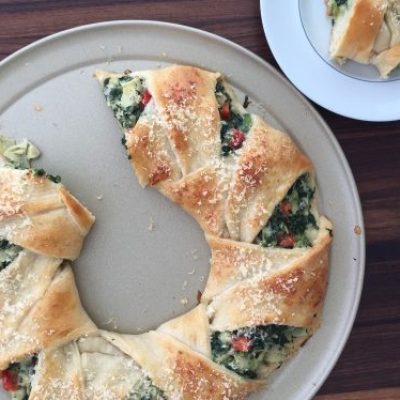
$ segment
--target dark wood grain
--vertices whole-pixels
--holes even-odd
[[[359,189],[365,218],[367,242],[367,260],[365,286],[358,315],[349,341],[338,363],[316,398],[320,400],[400,400],[400,202],[400,122],[378,123],[360,122],[339,116],[316,106],[335,134],[349,161]],[[185,24],[212,32],[232,40],[256,53],[276,67],[277,65],[265,40],[262,30],[258,0],[209,0],[199,1],[177,0],[105,0],[101,1],[95,0],[0,0],[0,59],[35,40],[61,30],[84,24],[113,19],[154,19]]]

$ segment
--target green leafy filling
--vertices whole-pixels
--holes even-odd
[[[0,135],[0,155],[4,164],[11,167],[18,169],[24,169],[29,168],[32,160],[37,158],[41,155],[39,149],[30,142],[25,139],[18,141],[12,138],[10,138]]]
[[[126,400],[167,400],[167,399],[162,391],[154,385],[153,385],[152,381],[149,377],[145,377],[145,378],[137,382]]]
[[[237,107],[235,105],[230,95],[227,91],[222,81],[218,81],[215,90],[215,94],[218,105],[221,118],[220,136],[221,140],[221,153],[223,156],[227,156],[233,153],[241,147],[252,125],[252,119],[251,114],[242,111]],[[246,95],[245,105],[247,108],[249,101]]]
[[[226,331],[222,332],[218,331],[213,332],[211,339],[212,356],[213,361],[244,377],[251,379],[255,379],[259,377],[260,370],[263,366],[267,367],[273,365],[277,367],[287,358],[293,348],[295,340],[299,338],[305,339],[309,334],[305,328],[300,328],[284,325],[270,324],[272,325],[260,325],[253,327],[246,327],[231,331]]]
[[[8,241],[4,239],[0,239],[0,271],[4,269],[16,259],[19,253],[22,249],[22,248],[18,246],[8,242]]]
[[[336,18],[342,13],[349,7],[349,0],[328,0],[328,7],[329,13],[332,17]]]
[[[32,172],[34,176],[42,177],[43,176],[47,178],[49,180],[54,183],[60,183],[62,179],[61,176],[57,175],[55,175],[47,174],[45,170],[41,168],[39,169],[32,169]]]
[[[143,110],[143,107],[141,103],[144,91],[143,80],[137,76],[123,75],[124,76],[106,78],[103,83],[103,92],[106,98],[107,105],[110,107],[119,123],[123,129],[128,129],[134,126]]]
[[[315,217],[312,212],[311,207],[315,192],[315,187],[308,173],[303,175],[298,178],[285,197],[275,208],[271,217],[264,228],[260,232],[254,242],[265,247],[271,247],[275,246],[288,248],[312,246],[313,235],[318,228]]]

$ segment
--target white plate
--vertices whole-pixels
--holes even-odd
[[[272,0],[261,0],[261,13],[264,30],[269,45],[278,63],[284,72],[294,85],[307,96],[318,104],[338,114],[356,119],[368,121],[390,121],[400,119],[400,72],[395,72],[388,81],[380,80],[376,69],[372,66],[367,66],[352,62],[348,62],[341,67],[330,61],[328,53],[331,24],[329,19],[325,14],[325,0],[294,0],[289,2],[284,6],[279,2]]]
[[[96,225],[87,240],[82,255],[74,266],[83,304],[99,326],[112,329],[115,321],[119,331],[134,333],[151,328],[195,305],[197,289],[203,290],[208,271],[210,254],[201,231],[195,222],[178,207],[171,203],[154,190],[142,190],[125,158],[118,126],[106,106],[99,87],[91,75],[96,68],[116,70],[154,68],[170,63],[189,63],[226,73],[241,95],[246,92],[252,101],[252,109],[268,119],[272,124],[289,132],[311,158],[316,166],[322,209],[334,222],[335,237],[332,253],[330,283],[327,294],[322,327],[299,354],[276,373],[265,391],[255,395],[253,399],[286,400],[305,400],[313,395],[331,370],[343,347],[353,323],[362,287],[364,264],[364,235],[356,236],[353,231],[355,224],[363,226],[359,199],[352,175],[341,149],[327,126],[305,99],[270,66],[250,52],[222,38],[187,27],[157,22],[133,21],[117,21],[81,27],[54,35],[31,45],[11,56],[0,64],[0,120],[2,131],[17,137],[28,137],[44,151],[39,164],[50,172],[62,175],[63,181],[97,216]],[[185,297],[190,301],[186,307],[180,303]],[[148,230],[153,221],[155,230]],[[1,392],[0,399],[8,398]]]

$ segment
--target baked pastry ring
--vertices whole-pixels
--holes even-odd
[[[71,320],[78,329],[72,329],[58,343],[46,343],[28,353],[43,349],[37,358],[19,364],[19,371],[26,369],[34,371],[26,386],[30,400],[77,399],[123,399],[244,400],[252,392],[264,386],[266,377],[299,349],[319,326],[328,273],[328,261],[333,227],[328,219],[319,215],[316,203],[316,180],[313,165],[287,134],[270,126],[239,103],[233,91],[220,74],[188,66],[173,66],[158,70],[119,74],[97,71],[107,101],[124,132],[123,141],[140,184],[154,186],[167,197],[179,204],[198,221],[212,250],[210,275],[199,305],[191,311],[141,335],[127,335],[97,330],[75,300]],[[47,279],[52,285],[50,276],[62,260],[40,254],[43,248],[34,242],[37,259],[50,271]],[[62,201],[60,208],[67,224],[71,223],[68,201]],[[69,255],[79,246],[60,246]],[[90,227],[78,217],[82,234]],[[61,192],[50,186],[50,200]],[[30,206],[25,208],[34,215],[37,208]],[[42,294],[37,288],[44,304],[48,290]],[[57,304],[57,295],[48,304]],[[18,236],[11,228],[9,234]]]

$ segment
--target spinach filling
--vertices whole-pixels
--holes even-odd
[[[315,192],[315,187],[311,180],[309,174],[302,174],[296,181],[290,189],[285,197],[275,208],[271,217],[264,228],[260,232],[256,238],[255,243],[265,247],[273,247],[275,246],[287,248],[312,246],[312,237],[318,227],[314,216],[311,210],[312,202]]]
[[[25,169],[30,168],[31,162],[34,159],[38,158],[40,155],[39,149],[30,142],[25,139],[18,141],[12,138],[10,138],[0,135],[0,158],[1,164],[17,169]]]
[[[128,129],[133,127],[139,118],[144,108],[143,100],[145,89],[143,85],[144,81],[139,76],[123,75],[124,76],[106,78],[103,83],[103,92],[105,96],[107,104],[113,112],[115,117],[123,129]]]
[[[4,269],[16,259],[19,253],[22,249],[22,248],[7,241],[8,240],[2,239],[0,237],[0,272]]]
[[[215,92],[216,99],[218,104],[221,121],[220,133],[221,143],[221,153],[223,156],[227,156],[233,153],[237,150],[241,148],[252,125],[252,119],[251,114],[244,112],[237,107],[221,81],[217,81]],[[248,106],[248,97],[246,102]]]
[[[153,384],[150,378],[146,377],[145,378],[137,382],[126,400],[167,400],[163,392]]]
[[[232,331],[219,331],[213,332],[211,339],[211,345],[213,361],[244,377],[251,379],[255,379],[259,378],[262,367],[268,367],[274,364],[278,366],[287,358],[293,348],[295,340],[299,338],[305,339],[309,334],[305,328],[300,328],[284,325],[270,324],[272,325],[260,325],[253,327],[247,327]]]
[[[35,367],[37,363],[37,356],[34,356],[24,362],[16,363],[11,364],[7,369],[1,372],[2,379],[2,383],[5,390],[11,393],[11,400],[28,400],[31,390],[31,381],[32,377],[35,373]]]
[[[329,15],[330,15],[334,18],[336,18],[348,8],[350,4],[349,0],[328,0],[328,9]]]
[[[54,183],[58,183],[57,184],[61,182],[61,176],[57,175],[55,175],[47,174],[45,170],[41,168],[39,169],[32,169],[32,173],[34,176],[38,176],[40,177],[44,176],[49,180]]]

